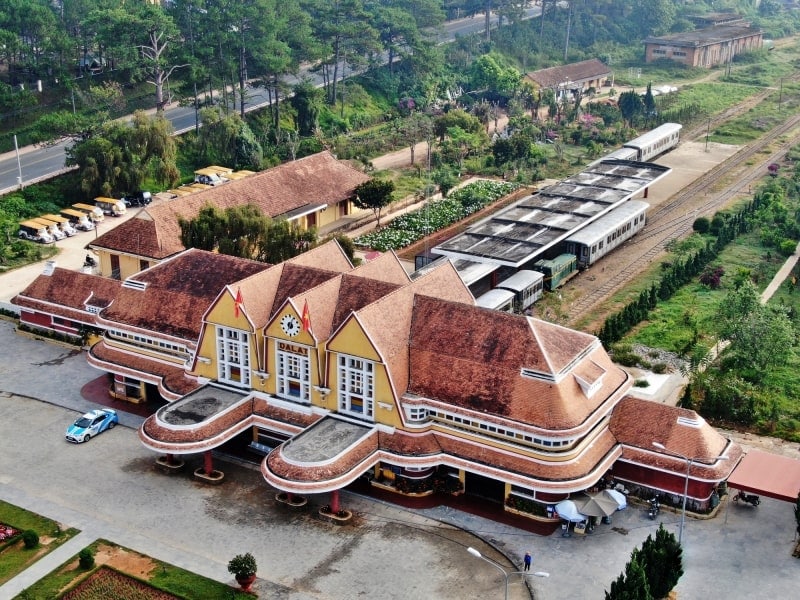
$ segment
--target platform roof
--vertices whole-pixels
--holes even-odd
[[[672,169],[657,164],[623,160],[603,160],[590,164],[582,171],[558,183],[544,188],[535,194],[523,198],[504,209],[478,222],[468,229],[432,249],[433,253],[476,262],[517,267],[543,257],[547,251],[582,227],[604,215],[668,174]]]
[[[763,495],[772,498],[789,502],[795,502],[800,492],[800,460],[780,455],[772,454],[755,450],[750,450],[739,463],[728,479],[728,486],[736,489]]]

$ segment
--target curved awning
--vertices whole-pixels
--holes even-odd
[[[748,492],[760,494],[768,497],[789,502],[795,502],[800,492],[800,460],[755,450],[751,450],[747,453],[734,470],[727,481],[729,487]]]

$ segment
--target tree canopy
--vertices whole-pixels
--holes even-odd
[[[377,227],[380,227],[381,212],[383,208],[389,205],[392,200],[392,194],[395,188],[394,182],[389,180],[371,179],[356,187],[355,191],[356,195],[353,201],[356,206],[363,209],[371,209],[375,215]]]
[[[67,166],[74,165],[79,168],[81,189],[87,198],[102,196],[114,197],[141,190],[145,181],[151,181],[166,186],[173,185],[180,179],[176,163],[176,143],[173,137],[171,124],[161,115],[150,117],[140,111],[135,113],[131,124],[116,121],[107,123],[94,135],[71,146],[67,151]]]
[[[188,248],[198,248],[223,254],[274,264],[284,261],[305,251],[317,243],[315,229],[304,230],[284,219],[274,220],[263,214],[258,207],[251,205],[232,207],[223,210],[211,205],[203,207],[195,219],[179,219],[182,244]]]

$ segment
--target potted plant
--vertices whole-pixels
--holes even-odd
[[[257,565],[255,558],[249,552],[244,554],[238,554],[231,559],[228,564],[228,571],[233,574],[237,582],[241,587],[243,591],[249,591],[256,577]]]

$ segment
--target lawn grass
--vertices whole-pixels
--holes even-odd
[[[21,540],[0,550],[0,584],[7,582],[25,569],[28,565],[50,552],[76,535],[80,532],[73,528],[62,530],[60,524],[55,521],[0,500],[0,523],[5,523],[21,531],[34,530],[40,536],[40,548],[27,550]]]
[[[713,290],[696,281],[684,286],[668,301],[660,301],[647,320],[636,327],[621,341],[622,345],[638,344],[670,351],[682,355],[688,354],[695,343],[709,351],[717,341],[716,328],[716,315],[722,302],[733,287],[733,278],[739,269],[747,269],[757,288],[763,291],[786,260],[772,248],[765,247],[761,242],[758,231],[738,236],[721,252],[713,265],[722,265],[725,270],[720,289]],[[771,371],[768,378],[759,384],[759,394],[766,408],[755,423],[754,430],[793,441],[800,441],[800,369],[800,356],[794,353],[785,364]],[[769,302],[774,305],[784,306],[794,314],[794,323],[799,323],[796,315],[800,314],[800,268],[795,267],[793,274],[781,286]],[[797,209],[797,200],[789,210]],[[641,282],[637,281],[636,288],[641,288]],[[628,292],[632,300],[634,295]]]
[[[230,586],[152,558],[154,566],[149,575],[131,574],[131,575],[147,582],[154,587],[174,595],[191,600],[200,600],[221,598],[240,599],[252,599],[253,595],[242,592]],[[77,554],[17,596],[18,600],[50,600],[58,597],[62,590],[73,585],[91,573],[78,565],[78,555]],[[101,539],[96,541],[88,547],[96,554],[99,549],[118,549],[127,553],[147,558],[141,554]],[[118,571],[125,572],[120,567],[115,567]]]

